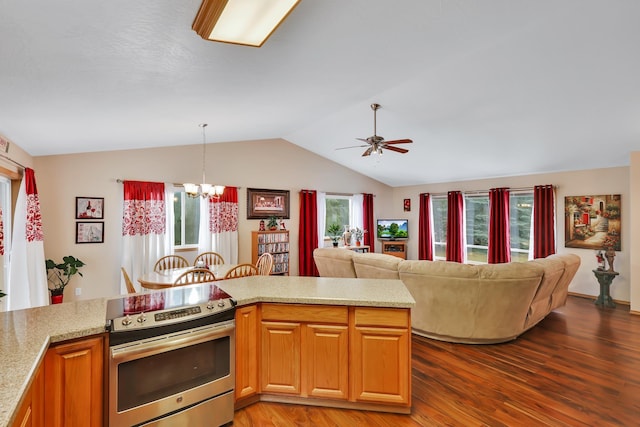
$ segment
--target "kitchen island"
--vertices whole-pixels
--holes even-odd
[[[96,299],[10,312],[0,313],[0,361],[4,367],[0,384],[0,426],[12,425],[23,397],[29,388],[49,346],[53,343],[105,333],[106,299]],[[356,307],[375,309],[392,309],[407,312],[416,303],[401,281],[393,280],[322,278],[287,276],[255,276],[224,281],[219,281],[215,284],[232,296],[238,303],[238,310],[255,307],[259,304],[270,304],[268,312],[274,314],[282,304],[290,304],[298,308],[302,306],[322,306],[330,309],[329,314],[342,307],[347,308],[352,324],[356,318],[365,320],[372,312],[362,311],[358,314],[352,310]],[[301,323],[305,329],[309,324],[303,320],[306,313],[294,310],[301,319],[284,319],[280,322],[269,319],[265,327],[267,331],[272,331],[275,323]],[[282,396],[292,399],[301,398],[288,390],[281,394],[275,393],[265,392],[266,397]],[[367,333],[376,330],[365,324],[361,329],[365,342],[368,337]],[[242,332],[239,327],[237,334],[240,341]]]

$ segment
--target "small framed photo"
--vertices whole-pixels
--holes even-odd
[[[247,188],[247,219],[265,219],[274,216],[284,219],[289,219],[289,190],[277,190],[261,189]]]
[[[104,222],[76,222],[76,244],[87,243],[104,243]]]
[[[104,219],[104,198],[88,197],[76,197],[76,219]]]
[[[404,199],[404,211],[407,212],[411,211],[411,199]]]

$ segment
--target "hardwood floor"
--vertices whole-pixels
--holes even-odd
[[[570,296],[565,307],[556,310],[534,328],[512,342],[494,345],[465,345],[440,342],[413,335],[413,404],[410,416],[259,402],[236,412],[233,425],[237,427],[252,426],[470,426],[626,426],[640,425],[640,316],[630,315],[628,306],[619,305],[615,309],[595,307],[593,300]]]

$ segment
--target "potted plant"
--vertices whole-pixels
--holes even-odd
[[[356,244],[356,246],[360,246],[363,239],[363,237],[364,231],[358,227],[352,230],[353,235],[354,233]]]
[[[86,264],[73,256],[64,256],[62,263],[57,263],[51,259],[46,259],[47,280],[53,286],[48,288],[51,294],[52,304],[61,303],[63,297],[64,289],[67,285],[72,277],[76,274],[83,276],[79,269]]]
[[[272,230],[277,230],[279,225],[278,217],[276,216],[270,216],[269,218],[268,216],[267,227],[268,229],[274,231]]]
[[[343,233],[343,229],[339,224],[335,223],[328,225],[327,231],[328,235],[331,239],[334,247],[338,247],[338,243],[340,238],[341,238]]]

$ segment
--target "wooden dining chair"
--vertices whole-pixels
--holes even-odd
[[[258,275],[258,270],[255,265],[247,263],[243,264],[239,264],[228,271],[224,277],[224,279],[230,279]]]
[[[129,276],[124,267],[120,267],[124,278],[128,293],[137,293],[137,292]]]
[[[205,252],[200,254],[195,258],[194,262],[194,266],[197,266],[200,261],[204,261],[204,266],[208,266],[225,264],[224,258],[219,254],[215,252]]]
[[[161,270],[180,268],[189,267],[189,263],[187,259],[181,256],[177,255],[167,255],[169,256],[164,256],[159,259],[156,263],[154,267],[154,271],[163,271]]]
[[[259,256],[256,263],[256,267],[259,275],[270,275],[273,265],[273,257],[271,253],[266,252]]]
[[[185,272],[178,276],[174,282],[174,286],[180,286],[215,281],[216,279],[214,275],[210,270],[203,268],[195,268]]]

